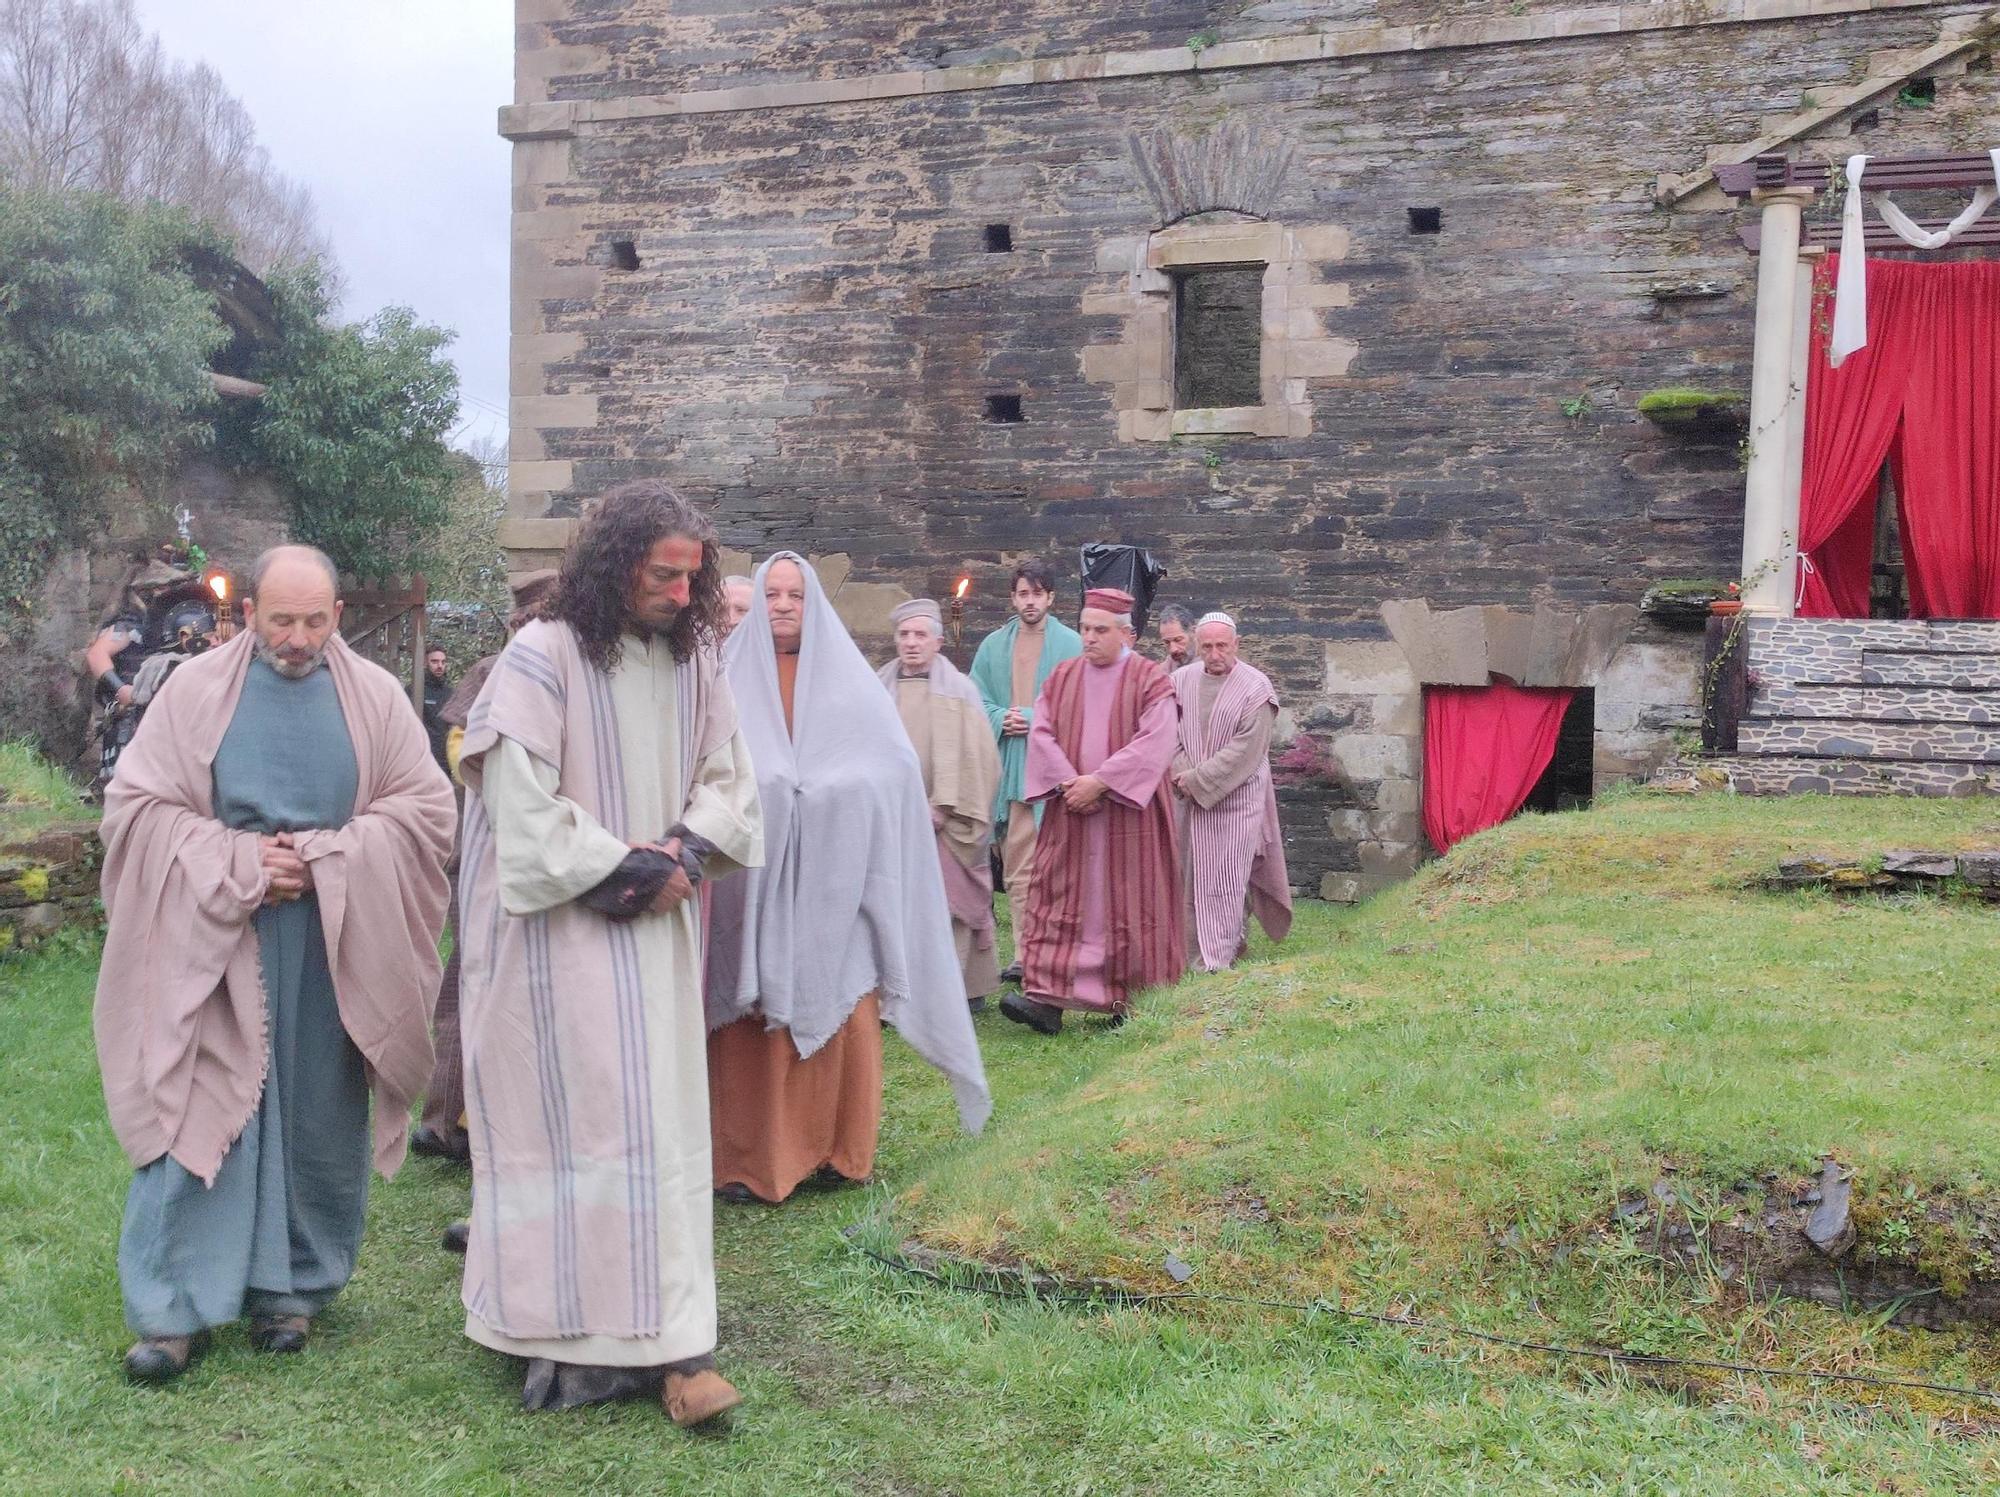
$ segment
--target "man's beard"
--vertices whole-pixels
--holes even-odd
[[[676,604],[660,620],[649,620],[635,616],[627,618],[627,626],[636,637],[649,643],[656,636],[669,635],[678,622],[682,609]]]
[[[326,652],[325,646],[310,652],[303,661],[285,659],[277,648],[269,645],[259,638],[256,647],[257,658],[271,666],[277,673],[286,678],[296,680],[309,676],[323,664]]]

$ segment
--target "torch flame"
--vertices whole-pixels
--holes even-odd
[[[958,580],[953,598],[962,600],[969,589],[970,581],[969,576],[963,576]]]
[[[225,574],[217,574],[210,579],[209,586],[216,598],[220,601],[226,601],[229,594],[229,580]]]

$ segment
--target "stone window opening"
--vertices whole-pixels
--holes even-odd
[[[610,262],[613,267],[622,271],[633,271],[639,269],[640,263],[635,242],[629,239],[616,239],[610,242]]]
[[[1019,424],[1025,421],[1022,398],[1019,394],[992,394],[985,397],[985,421],[999,424]]]
[[[1256,406],[1262,402],[1262,307],[1265,264],[1206,266],[1173,274],[1174,358],[1174,402],[1176,409],[1215,409]]]
[[[1334,225],[1293,226],[1217,209],[1189,215],[1148,234],[1108,241],[1098,248],[1098,270],[1119,276],[1119,289],[1091,290],[1081,301],[1085,318],[1114,313],[1121,321],[1113,341],[1087,341],[1080,352],[1085,380],[1110,387],[1119,440],[1168,442],[1183,436],[1301,437],[1311,434],[1314,417],[1308,381],[1344,377],[1359,347],[1328,325],[1351,300],[1349,284],[1325,278],[1324,268],[1349,254],[1348,230]]]
[[[1412,206],[1407,208],[1408,232],[1412,235],[1435,235],[1441,233],[1441,208],[1434,206]]]
[[[1011,226],[1004,223],[990,223],[984,227],[984,250],[988,253],[1011,253],[1014,249]]]

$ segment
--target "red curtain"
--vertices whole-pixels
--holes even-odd
[[[1806,617],[1867,617],[1877,478],[1885,460],[1896,474],[1911,617],[2000,616],[2000,309],[2000,263],[1868,262],[1869,343],[1834,369],[1825,360],[1838,255],[1827,257],[1815,271],[1799,540],[1802,557],[1799,614]]]
[[[1815,268],[1800,512],[1800,592],[1797,613],[1803,617],[1868,617],[1877,483],[1898,431],[1914,348],[1901,314],[1908,282],[1896,272],[1922,267],[1872,260],[1868,268],[1868,343],[1834,368],[1826,360],[1831,334],[1831,298],[1840,256],[1829,255]]]
[[[1912,275],[1899,315],[1912,327],[1914,343],[1900,435],[1891,457],[1899,499],[1910,614],[1922,618],[2000,617],[2000,413],[2000,262],[1893,266]],[[1870,263],[1870,308],[1878,266]]]
[[[1468,836],[1502,822],[1517,813],[1552,759],[1564,713],[1574,695],[1570,689],[1519,687],[1502,681],[1485,687],[1425,687],[1423,819],[1427,837],[1440,854]]]

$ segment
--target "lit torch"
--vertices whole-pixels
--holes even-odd
[[[963,611],[963,600],[969,589],[970,581],[969,575],[962,575],[957,582],[951,602],[950,617],[952,643],[953,649],[958,649],[962,643]]]
[[[230,588],[229,578],[226,573],[218,571],[208,577],[208,586],[215,600],[215,614],[218,637],[226,640],[231,634],[227,613]]]

